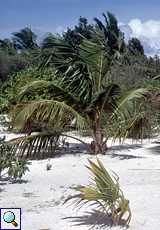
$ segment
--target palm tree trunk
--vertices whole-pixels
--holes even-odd
[[[99,118],[99,111],[96,112],[94,127],[93,125],[93,127],[95,139],[97,141],[92,141],[91,143],[91,147],[94,154],[103,153],[105,149],[106,150],[107,148],[105,143],[104,145],[103,138],[102,129],[100,129]]]

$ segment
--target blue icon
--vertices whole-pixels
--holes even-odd
[[[18,225],[15,221],[15,216],[13,212],[9,211],[8,211],[4,213],[3,217],[4,221],[8,223],[12,223],[16,228]]]
[[[21,208],[0,208],[0,230],[21,230]]]

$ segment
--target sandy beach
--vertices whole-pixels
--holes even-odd
[[[96,163],[96,157],[89,154],[87,149],[81,144],[72,139],[69,139],[70,146],[67,152],[60,152],[48,161],[48,158],[41,160],[32,160],[32,165],[29,166],[30,171],[27,171],[21,180],[17,180],[11,179],[5,176],[0,179],[0,208],[21,208],[22,214],[22,230],[78,230],[76,229],[86,230],[90,229],[94,224],[97,214],[94,215],[95,207],[86,205],[77,212],[77,209],[74,209],[70,202],[64,205],[62,204],[69,195],[78,194],[71,187],[82,185],[87,185],[89,180],[89,173],[85,165],[89,165],[87,159],[90,159]],[[108,150],[105,155],[98,155],[100,160],[106,168],[108,167],[118,174],[120,186],[126,198],[129,199],[132,216],[129,229],[146,230],[160,230],[160,149],[159,138],[146,140],[142,143],[136,142],[132,143],[128,138],[122,146],[117,141],[112,147],[112,141],[108,142]],[[95,225],[94,229],[110,229],[110,221],[106,218]],[[14,134],[6,134],[7,140],[17,136]],[[113,229],[127,229],[121,224]],[[89,143],[91,139],[89,136],[82,139]],[[46,169],[47,163],[52,164],[51,170]],[[2,131],[0,136],[3,136]]]

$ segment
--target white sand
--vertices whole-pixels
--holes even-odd
[[[29,166],[30,172],[27,171],[21,180],[15,181],[6,177],[1,178],[0,183],[0,208],[22,208],[22,230],[36,230],[40,229],[51,230],[75,230],[79,229],[84,230],[91,228],[96,217],[90,215],[94,213],[95,206],[88,207],[88,204],[78,211],[68,204],[62,205],[65,199],[70,195],[76,194],[76,192],[69,188],[80,185],[87,185],[89,172],[84,165],[89,165],[87,160],[88,158],[96,162],[96,157],[86,153],[85,148],[82,150],[82,145],[70,139],[70,154],[62,154],[50,159],[50,163],[48,159],[40,160],[33,160],[31,166]],[[126,140],[124,146],[117,143],[106,152],[106,155],[97,155],[105,167],[108,167],[115,171],[120,177],[120,187],[124,193],[125,197],[130,200],[130,206],[132,214],[132,218],[130,224],[129,229],[146,230],[156,230],[160,229],[160,145],[152,142],[156,140],[145,140],[143,144],[137,143],[132,144],[130,140]],[[103,220],[94,227],[94,229],[110,229],[108,220]],[[51,170],[47,171],[46,168],[47,163],[53,164]],[[7,139],[15,137],[17,135],[8,134]],[[113,229],[127,229],[120,225]],[[83,139],[89,143],[92,140],[88,137]],[[75,148],[77,153],[72,153]],[[107,144],[111,147],[111,141]]]

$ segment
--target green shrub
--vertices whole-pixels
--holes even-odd
[[[10,55],[6,52],[2,50],[0,50],[0,81],[4,82],[8,80],[9,79],[9,75],[22,70],[25,69],[28,64],[28,58],[20,54],[15,52],[14,54]]]
[[[9,177],[13,177],[14,179],[19,178],[21,179],[23,174],[28,170],[29,172],[29,169],[27,165],[30,165],[31,163],[32,162],[28,162],[28,160],[24,158],[19,158],[17,155],[13,145],[9,144],[6,140],[5,142],[5,135],[2,139],[0,136],[0,175],[3,170],[7,168],[8,170],[7,172]],[[1,178],[3,176],[2,174]]]
[[[6,80],[4,82],[0,82],[0,113],[7,113],[12,110],[14,106],[17,102],[17,97],[15,96],[18,91],[20,87],[27,83],[30,78],[40,79],[48,81],[52,81],[52,77],[54,74],[54,69],[52,68],[48,68],[43,71],[39,70],[38,66],[36,65],[31,65],[31,66],[22,70],[23,71],[15,72],[7,76]],[[25,100],[33,100],[38,98],[39,94],[40,93],[36,90],[31,91],[33,92],[29,92],[27,96],[23,98],[23,102]],[[15,65],[14,61],[16,60],[14,59],[13,58],[12,63],[14,71],[18,71],[15,69],[23,67],[23,62],[21,63],[19,59],[20,57],[17,56],[17,66],[19,65],[19,67],[14,66]],[[12,57],[9,58],[12,59]]]
[[[48,172],[51,168],[52,166],[52,164],[47,163],[46,168]]]
[[[16,72],[20,72],[21,70],[25,69],[28,64],[28,62],[27,58],[21,55],[20,56],[17,52],[17,54],[13,55],[15,56],[11,55],[9,57],[9,66],[10,74],[12,74]]]

